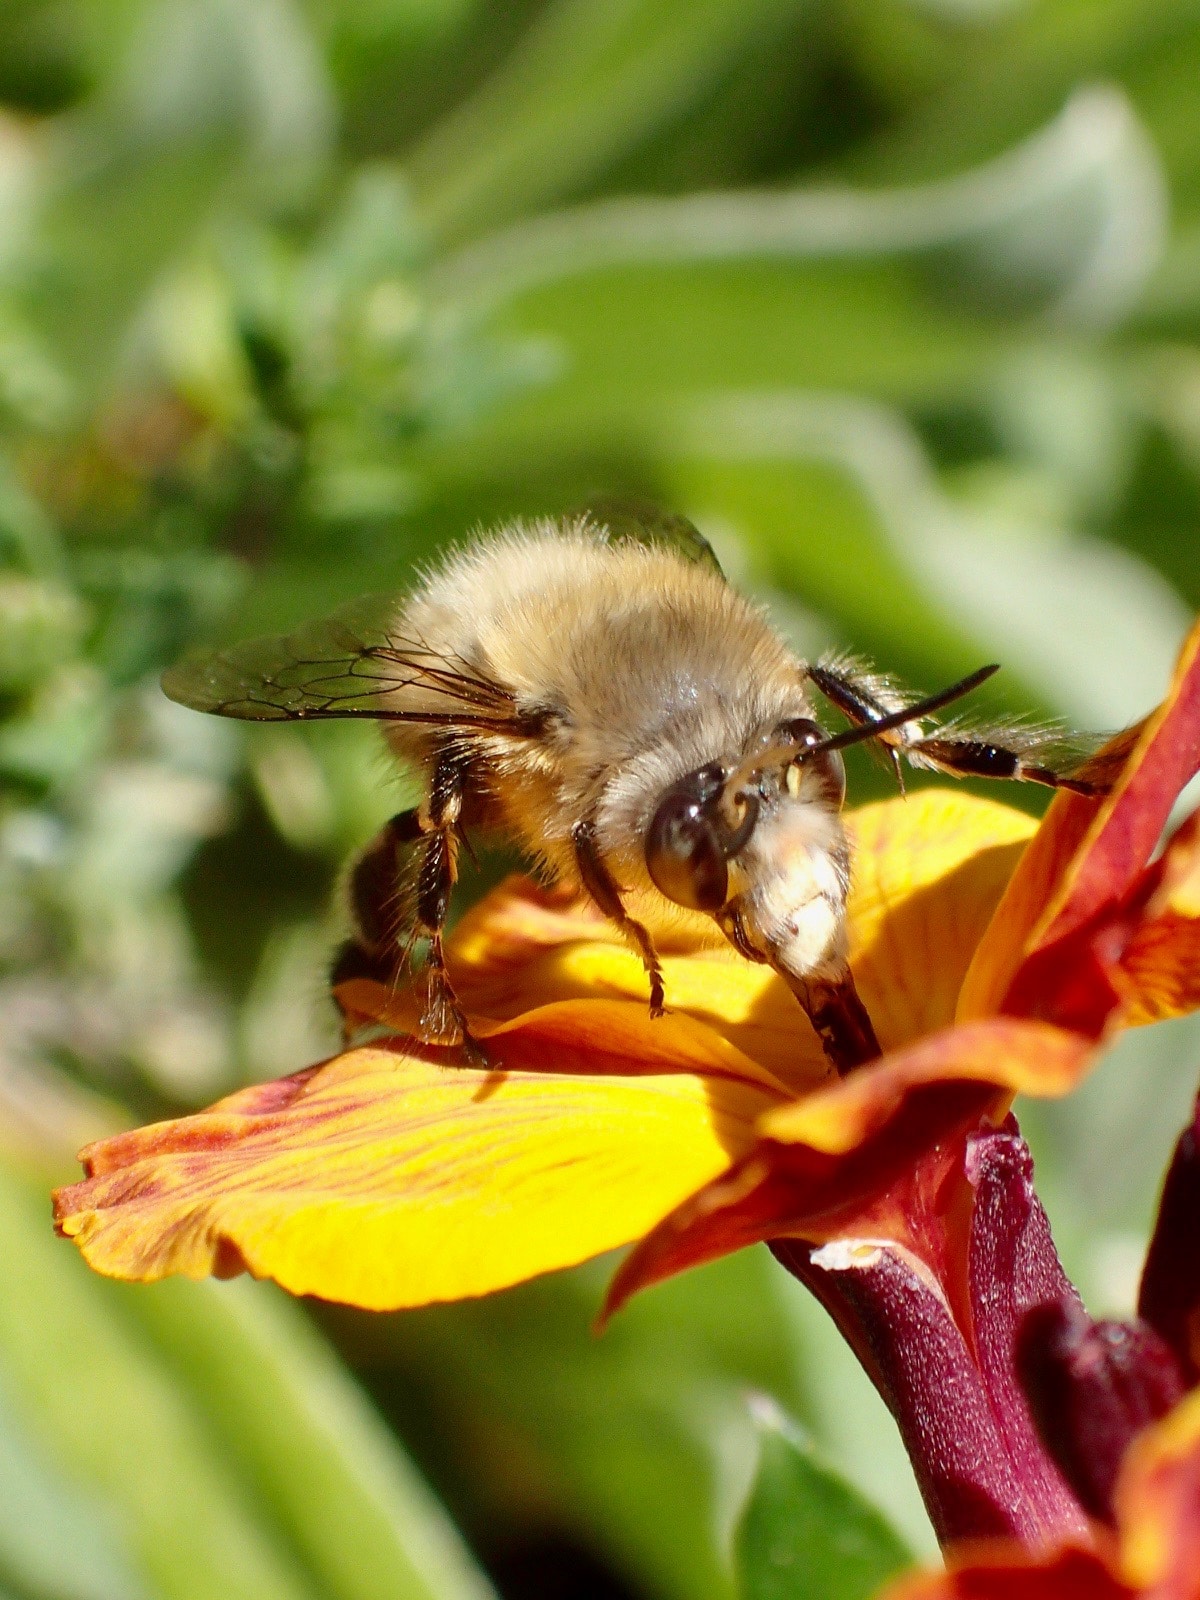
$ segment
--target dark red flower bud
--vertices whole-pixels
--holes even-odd
[[[1200,1382],[1200,1100],[1192,1124],[1181,1135],[1165,1178],[1159,1209],[1142,1276],[1138,1306],[1138,1315],[1170,1345],[1190,1385]]]
[[[1018,1371],[1043,1443],[1086,1510],[1100,1521],[1113,1522],[1113,1490],[1123,1458],[1135,1434],[1167,1412],[1186,1391],[1180,1367],[1168,1344],[1145,1322],[1093,1321],[1083,1311],[1060,1300],[1032,1309],[1023,1320],[1016,1349]]]

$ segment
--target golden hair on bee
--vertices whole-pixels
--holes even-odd
[[[933,723],[933,714],[995,670],[986,668],[928,700],[915,702],[892,681],[849,657],[804,662],[778,636],[761,608],[728,585],[702,535],[683,518],[655,515],[518,522],[453,549],[407,596],[373,596],[284,638],[255,641],[172,669],[163,680],[167,694],[198,709],[255,720],[367,717],[381,722],[392,750],[422,776],[422,804],[392,820],[361,856],[349,879],[356,933],[339,958],[334,979],[365,973],[394,982],[419,937],[428,948],[429,991],[422,1029],[428,1039],[460,1038],[469,1057],[479,1056],[446,974],[441,941],[462,840],[478,832],[507,838],[556,879],[571,881],[622,929],[646,965],[652,1011],[666,1003],[653,930],[673,920],[730,942],[745,958],[769,963],[793,989],[840,1072],[876,1054],[879,1047],[848,968],[845,908],[852,864],[840,815],[846,786],[840,748],[872,739],[893,758],[946,771],[1092,789],[1086,750],[1066,750],[1057,731],[1009,724],[1001,731]],[[814,691],[848,720],[847,730],[830,735],[815,718]]]

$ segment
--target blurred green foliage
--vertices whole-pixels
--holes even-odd
[[[0,1320],[0,1594],[26,1600],[220,1595],[487,1595],[488,1583],[407,1460],[411,1452],[504,1592],[710,1600],[735,1593],[732,1542],[760,1449],[744,1391],[764,1391],[803,1416],[830,1456],[927,1550],[930,1538],[885,1415],[818,1314],[767,1260],[751,1254],[651,1293],[597,1342],[588,1331],[604,1273],[595,1266],[480,1303],[390,1319],[322,1311],[319,1329],[260,1285],[118,1292],[46,1235],[40,1189],[70,1173],[73,1146],[120,1121],[198,1106],[240,1082],[299,1068],[335,1042],[323,985],[338,870],[406,792],[363,728],[250,729],[206,721],[163,700],[156,675],[188,645],[284,627],[362,591],[406,585],[415,564],[476,525],[629,493],[687,512],[802,651],[846,643],[929,688],[998,657],[1007,705],[1115,727],[1154,703],[1200,588],[1200,5],[1182,0],[11,0],[0,11],[0,1009],[0,1230],[10,1277]],[[1166,1149],[1192,1090],[1200,1032],[1186,1022],[1127,1041],[1071,1105],[1026,1112],[1067,1261],[1099,1310],[1122,1307]],[[860,762],[851,775],[859,798],[879,792],[880,775]]]

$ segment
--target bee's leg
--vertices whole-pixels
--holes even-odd
[[[621,899],[621,889],[609,871],[598,849],[591,820],[585,819],[575,824],[571,832],[577,868],[584,887],[601,911],[617,924],[638,949],[650,981],[650,1012],[655,1017],[663,1015],[665,998],[661,964],[650,933],[643,925],[628,914]]]
[[[463,790],[463,763],[443,755],[436,764],[426,806],[402,812],[388,822],[360,857],[349,880],[349,896],[356,934],[341,947],[330,976],[333,985],[363,975],[389,986],[397,983],[406,966],[413,943],[420,937],[429,941],[429,988],[420,1030],[436,1042],[461,1037],[466,1055],[473,1063],[483,1062],[483,1051],[471,1034],[446,971],[442,936],[456,874],[456,831]],[[343,1010],[344,1028],[352,1032],[354,1019]],[[405,859],[415,856],[415,873]]]
[[[935,734],[912,742],[906,749],[906,754],[918,764],[932,767],[958,777],[979,777],[1030,782],[1057,789],[1061,788],[1085,795],[1094,795],[1107,786],[1092,781],[1082,773],[1061,773],[1005,746],[998,738],[994,741],[985,737],[965,738],[944,737]]]
[[[479,1055],[447,973],[443,945],[443,932],[455,877],[454,841],[449,829],[428,833],[418,873],[416,901],[416,932],[428,940],[428,993],[421,1024],[422,1034],[437,1043],[461,1035],[468,1057]]]
[[[990,736],[985,728],[966,738],[933,730],[924,735],[916,722],[880,734],[902,790],[901,754],[915,765],[933,768],[958,777],[978,777],[1029,782],[1089,795],[1104,791],[1113,781],[1112,763],[1082,761],[1065,773],[1038,760],[1038,739],[1027,740],[1025,749],[1011,748],[1002,729]],[[808,667],[808,676],[824,696],[854,724],[862,727],[902,707],[905,699],[887,679],[821,661]],[[1044,752],[1054,741],[1042,739],[1041,747]]]
[[[823,696],[856,726],[865,726],[899,708],[901,701],[885,694],[881,697],[879,684],[867,673],[857,674],[840,665],[819,662],[808,664],[808,675]],[[898,752],[904,741],[900,729],[880,737],[880,742],[884,744],[900,791],[904,793],[904,780]]]
[[[443,751],[435,764],[428,801],[419,814],[419,823],[424,839],[416,880],[415,931],[429,942],[428,966],[429,984],[425,1011],[421,1020],[422,1033],[433,1042],[459,1037],[466,1063],[473,1066],[487,1066],[486,1052],[470,1031],[467,1019],[455,993],[446,968],[443,945],[443,932],[457,875],[457,832],[465,787],[466,765],[460,756]]]

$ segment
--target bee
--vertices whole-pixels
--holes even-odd
[[[570,882],[616,924],[645,964],[652,1015],[662,1014],[667,998],[651,923],[688,922],[778,972],[808,1015],[834,1068],[843,1073],[879,1053],[874,1031],[849,970],[846,911],[852,864],[843,819],[845,746],[871,740],[892,760],[951,774],[1013,779],[1091,793],[1105,785],[1104,758],[1085,745],[1065,746],[1058,731],[1012,722],[979,727],[933,719],[998,669],[988,665],[933,697],[915,701],[892,680],[851,657],[797,658],[756,605],[727,584],[707,542],[686,519],[661,515],[519,522],[455,550],[408,595],[367,598],[284,637],[249,642],[168,670],[162,684],[170,698],[202,711],[257,721],[365,718],[380,722],[391,750],[423,780],[421,804],[392,818],[360,857],[348,880],[355,932],[335,962],[334,984],[356,974],[396,983],[419,944],[426,952],[428,994],[419,1030],[427,1042],[458,1042],[472,1063],[482,1058],[447,972],[442,943],[460,850],[477,831],[505,837],[554,880]],[[816,718],[815,693],[849,724],[831,734]]]

